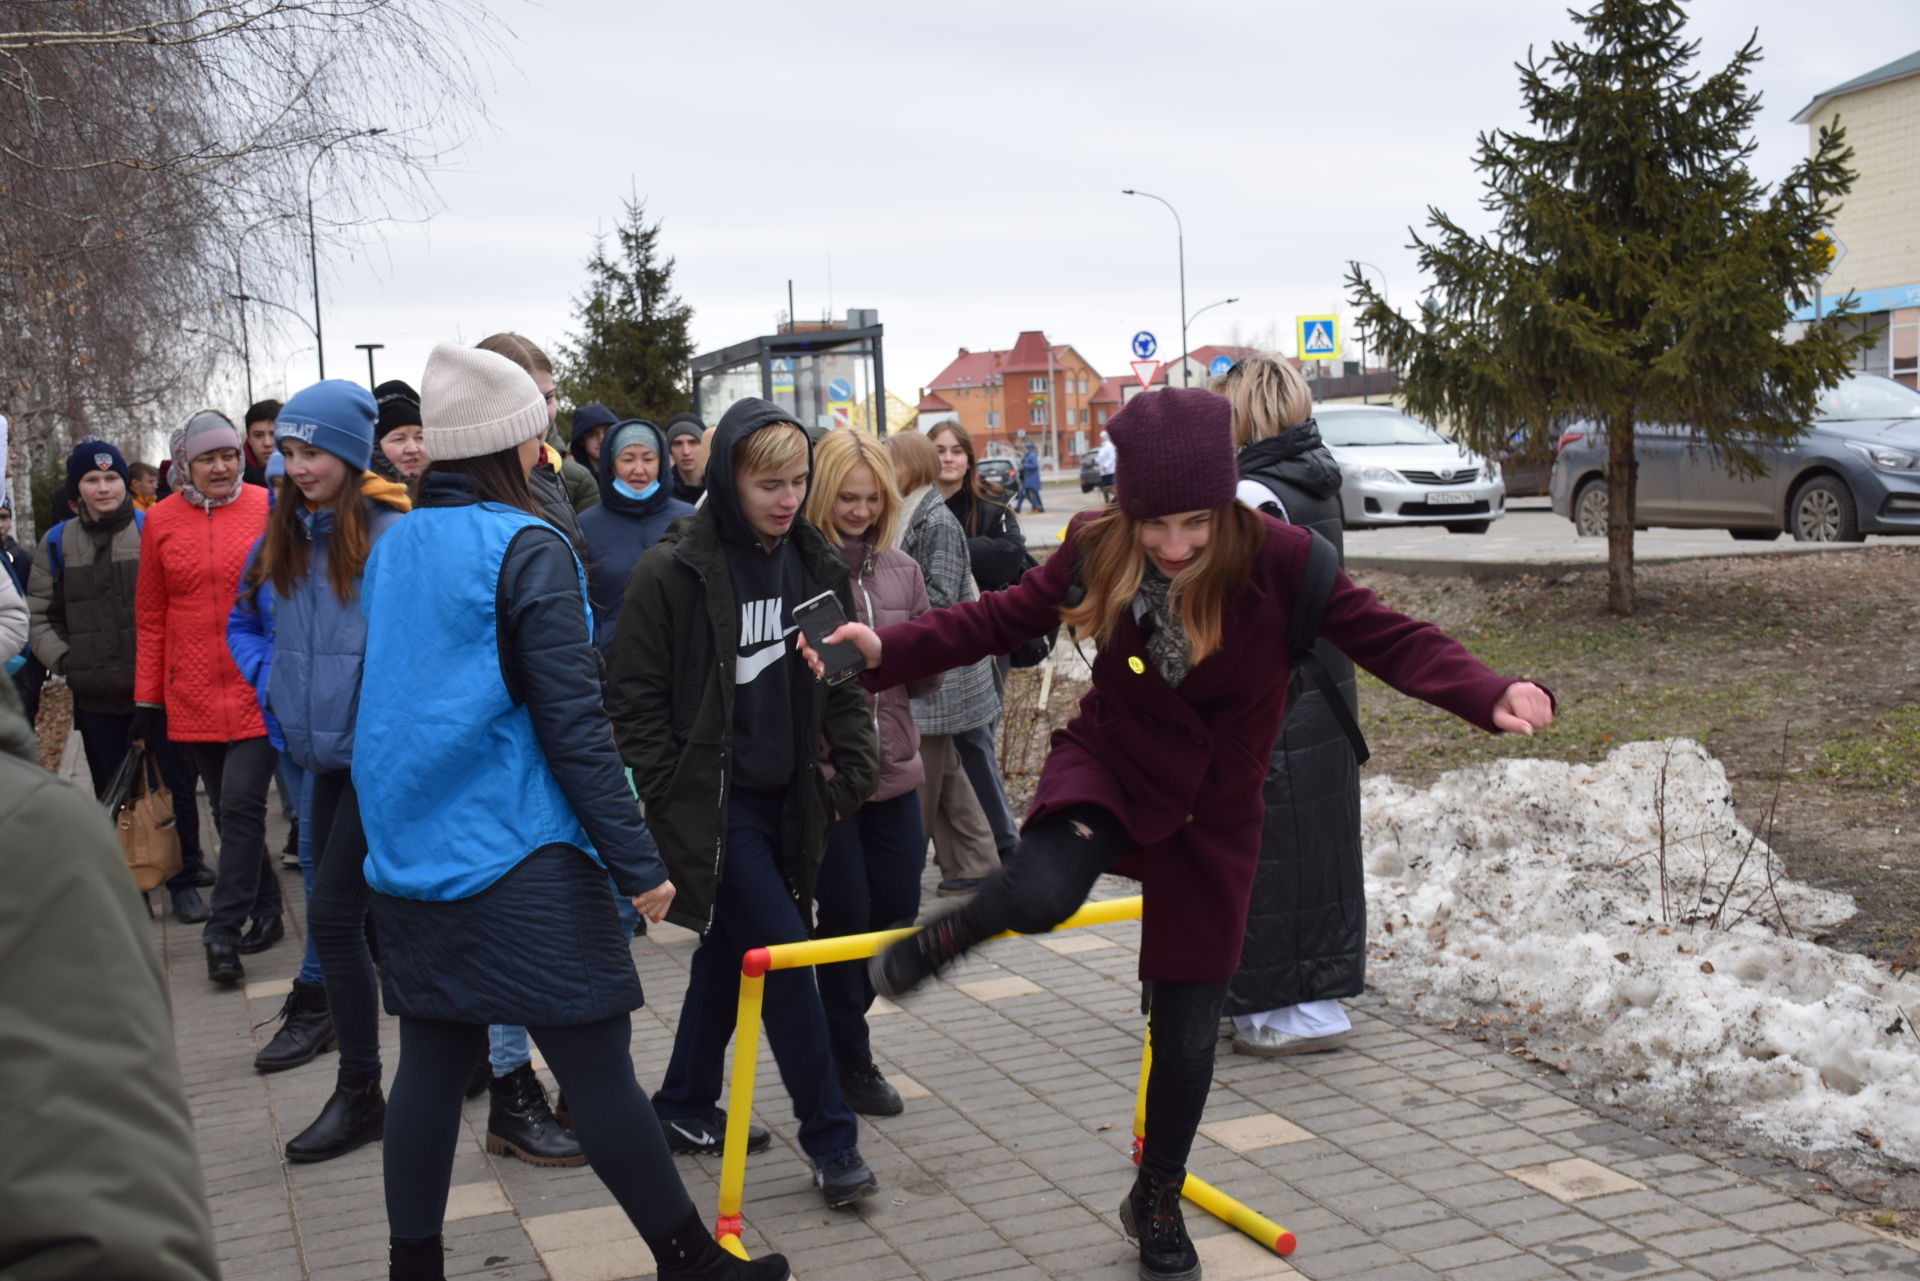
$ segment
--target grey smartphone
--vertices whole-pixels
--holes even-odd
[[[792,620],[822,660],[825,669],[821,679],[830,686],[840,684],[867,668],[866,660],[855,645],[849,642],[829,644],[824,639],[848,621],[838,598],[830,589],[794,607]]]

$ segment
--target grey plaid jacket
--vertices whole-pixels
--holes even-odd
[[[978,592],[971,575],[967,538],[933,486],[927,486],[906,498],[907,524],[900,546],[918,563],[925,579],[930,606],[937,611],[958,601],[977,599]],[[962,732],[991,722],[1000,714],[1000,696],[994,677],[991,658],[948,672],[940,689],[932,695],[912,700],[913,718],[922,735],[944,735]]]

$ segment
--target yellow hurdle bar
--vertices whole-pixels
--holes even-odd
[[[747,1133],[756,1078],[765,974],[769,971],[866,959],[915,930],[911,927],[750,949],[743,957],[715,1236],[721,1246],[742,1259],[749,1257],[741,1241]],[[1181,1190],[1184,1197],[1281,1256],[1293,1253],[1296,1243],[1294,1234],[1189,1173]],[[1054,932],[1139,918],[1143,909],[1141,895],[1088,903],[1054,928]],[[1134,1118],[1134,1161],[1139,1162],[1144,1141],[1146,1093],[1151,1064],[1151,1028],[1143,1052]],[[1013,931],[993,937],[1014,937]]]

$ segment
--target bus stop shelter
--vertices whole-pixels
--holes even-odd
[[[756,396],[777,404],[794,415],[797,422],[817,432],[854,424],[856,405],[884,405],[883,329],[874,311],[850,311],[846,328],[770,334],[695,356],[690,364],[694,407],[704,422],[712,425],[739,398]],[[885,435],[885,414],[870,415],[876,434]]]

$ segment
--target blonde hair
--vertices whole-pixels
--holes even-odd
[[[1191,564],[1173,576],[1168,606],[1178,612],[1187,643],[1189,664],[1196,666],[1222,646],[1227,603],[1245,587],[1266,534],[1260,516],[1244,504],[1233,502],[1213,510],[1207,545]],[[1077,565],[1085,595],[1077,604],[1060,609],[1060,619],[1075,635],[1090,637],[1100,648],[1109,645],[1121,617],[1131,609],[1144,575],[1146,560],[1138,523],[1116,507],[1083,525],[1077,535]]]
[[[880,512],[873,522],[875,548],[895,547],[902,500],[895,478],[892,455],[876,438],[850,427],[829,431],[815,449],[814,472],[805,515],[836,547],[844,542],[832,520],[834,501],[849,475],[863,465],[871,471],[880,494]]]
[[[1270,438],[1306,421],[1313,414],[1312,397],[1304,376],[1287,360],[1273,355],[1256,354],[1244,358],[1211,383],[1210,390],[1227,398],[1231,406],[1232,438],[1236,449],[1258,440]]]
[[[777,422],[751,432],[734,445],[732,460],[736,477],[749,472],[763,474],[776,473],[808,457],[808,439],[803,430],[791,422]]]
[[[938,480],[940,465],[938,452],[928,436],[916,430],[908,430],[889,435],[885,445],[893,459],[903,493],[910,494]]]
[[[506,357],[530,374],[543,373],[552,378],[555,368],[545,352],[530,340],[515,332],[506,331],[488,336],[476,344],[476,348]]]

